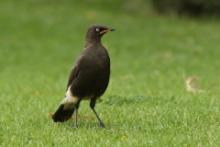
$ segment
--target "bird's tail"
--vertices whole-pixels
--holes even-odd
[[[53,121],[56,122],[62,122],[66,121],[71,118],[72,114],[73,115],[75,108],[73,104],[72,107],[65,108],[65,104],[60,104],[60,105],[56,111],[52,116]]]

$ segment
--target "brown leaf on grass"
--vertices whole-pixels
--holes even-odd
[[[194,93],[194,94],[203,92],[203,90],[201,90],[199,82],[199,78],[196,76],[190,76],[186,78],[185,81],[186,90],[189,92]]]

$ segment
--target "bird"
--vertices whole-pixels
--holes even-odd
[[[80,104],[81,100],[90,100],[90,107],[94,113],[99,123],[99,126],[104,128],[105,125],[99,116],[96,110],[95,111],[96,102],[104,93],[108,87],[110,76],[110,58],[107,49],[103,46],[101,41],[104,34],[114,31],[114,29],[108,27],[103,25],[91,25],[88,29],[87,33],[86,33],[84,50],[81,53],[75,65],[71,70],[67,84],[66,91],[64,98],[61,102],[54,114],[52,114],[52,118],[54,122],[64,122],[70,119],[75,111],[75,127],[79,128],[78,127],[77,117]]]

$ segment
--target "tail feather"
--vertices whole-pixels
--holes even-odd
[[[69,120],[73,114],[75,109],[74,106],[66,108],[65,108],[64,104],[61,104],[54,114],[52,116],[53,121],[56,122],[63,122]]]

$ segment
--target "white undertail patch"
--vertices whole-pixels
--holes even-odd
[[[73,107],[75,103],[76,104],[78,100],[79,99],[75,96],[73,96],[71,90],[69,86],[64,99],[61,103],[62,104],[64,104],[64,109],[68,109]]]

